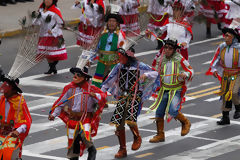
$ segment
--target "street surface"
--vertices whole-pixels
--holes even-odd
[[[207,76],[204,74],[208,68],[216,48],[223,40],[220,32],[216,30],[216,26],[212,26],[213,34],[213,38],[205,40],[205,26],[196,24],[193,31],[194,37],[189,50],[190,63],[195,71],[195,76],[187,92],[187,100],[183,106],[182,112],[189,118],[192,123],[191,131],[186,137],[180,137],[181,123],[174,120],[167,124],[165,121],[165,134],[166,138],[165,142],[153,144],[148,142],[151,137],[156,134],[156,128],[154,122],[149,118],[154,117],[154,112],[146,114],[146,109],[154,102],[152,98],[144,104],[142,112],[138,119],[139,129],[143,139],[142,147],[137,151],[132,151],[131,146],[133,138],[127,126],[127,145],[128,157],[123,160],[172,160],[176,159],[181,160],[239,160],[240,155],[239,151],[240,145],[240,124],[239,120],[231,120],[231,125],[225,126],[217,126],[216,122],[221,116],[219,97],[213,93],[219,89],[219,82],[215,78]],[[68,60],[61,62],[57,65],[58,70],[58,74],[49,76],[41,74],[49,69],[46,61],[36,66],[21,76],[20,82],[33,120],[32,127],[23,147],[23,160],[66,160],[67,142],[66,129],[64,124],[61,120],[57,119],[53,122],[49,122],[47,118],[50,107],[60,94],[63,88],[72,78],[69,68],[76,65],[80,50],[75,44],[75,35],[65,30],[64,35],[68,52]],[[109,108],[104,110],[97,136],[93,138],[97,151],[97,160],[107,160],[114,159],[114,156],[118,149],[119,145],[116,136],[114,135],[115,127],[108,125],[114,109],[114,105],[110,105]],[[10,70],[19,46],[23,37],[4,38],[0,50],[0,62],[6,74]],[[155,49],[157,43],[149,41],[142,41],[139,45],[135,47],[137,52],[136,54],[138,59],[150,65],[157,51]],[[87,160],[87,152],[79,160]],[[96,67],[93,65],[90,71],[92,75]],[[229,115],[232,119],[233,112]]]

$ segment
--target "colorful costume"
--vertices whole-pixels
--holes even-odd
[[[1,76],[1,72],[0,74],[0,81],[4,82],[0,88],[0,91],[4,93],[0,98],[0,155],[1,159],[6,160],[21,158],[22,154],[22,148],[24,140],[27,136],[29,132],[30,126],[31,128],[32,119],[30,114],[26,103],[24,98],[21,93],[22,93],[21,89],[16,86],[20,83],[18,79],[14,80]],[[5,91],[9,93],[8,89],[13,90],[15,90],[13,95],[9,97],[5,97]],[[15,137],[10,134],[15,131],[16,131],[20,134],[19,135]],[[10,89],[9,86],[13,86]]]
[[[82,11],[80,17],[80,22],[78,26],[78,32],[79,30],[77,37],[77,44],[85,48],[91,45],[97,34],[101,34],[98,32],[100,32],[103,25],[104,19],[103,20],[104,11],[104,6],[103,1],[99,0],[92,4],[89,0],[83,0],[85,1],[81,2],[77,5],[74,6],[77,7],[81,9]]]
[[[67,58],[67,52],[65,47],[63,35],[62,30],[64,23],[60,10],[53,4],[52,6],[48,8],[46,12],[44,12],[43,4],[42,3],[39,10],[40,14],[34,19],[33,24],[34,25],[38,25],[40,26],[40,30],[38,46],[38,54],[45,54],[49,62],[49,66],[50,68],[48,72],[45,72],[45,74],[49,74],[53,73],[56,74],[57,72],[56,66],[59,60],[66,60]]]
[[[157,133],[158,134],[149,141],[153,143],[163,141],[165,140],[164,131],[164,118],[165,112],[168,121],[170,121],[172,117],[179,120],[182,124],[182,131],[181,135],[184,136],[189,132],[190,128],[190,122],[183,115],[180,111],[182,104],[185,100],[184,96],[187,88],[186,85],[187,81],[191,81],[193,76],[193,70],[188,61],[183,58],[179,53],[175,51],[171,57],[167,58],[165,54],[160,56],[157,61],[157,68],[159,72],[160,76],[160,89],[158,93],[158,96],[154,103],[150,108],[152,110],[156,110]],[[178,76],[183,72],[187,77],[185,81]],[[170,45],[174,44],[175,45],[172,40],[166,40],[165,45],[169,44]]]
[[[190,4],[186,3],[186,4],[181,1],[179,2],[175,1],[173,5],[173,8],[178,8],[182,10],[182,14],[178,20],[175,20],[173,17],[169,18],[169,23],[159,28],[162,34],[167,33],[165,40],[169,39],[174,39],[178,40],[179,45],[183,44],[181,43],[186,43],[186,46],[183,47],[178,50],[185,59],[188,60],[188,50],[190,41],[193,39],[192,25],[189,22],[189,17],[186,17],[189,15],[190,11],[189,6],[195,7],[194,6],[191,2]],[[156,65],[156,61],[162,52],[163,48],[161,48],[161,49],[155,57],[153,62],[152,65],[154,68]]]
[[[141,62],[135,61],[127,66],[119,63],[114,68],[109,75],[107,79],[103,82],[102,89],[104,91],[109,91],[118,101],[116,108],[111,119],[111,124],[116,125],[116,131],[115,133],[118,137],[120,145],[120,148],[118,152],[115,156],[115,158],[119,158],[127,156],[126,146],[125,127],[125,123],[127,123],[131,130],[134,136],[134,141],[132,146],[132,150],[136,150],[140,148],[141,144],[141,137],[138,130],[137,123],[137,116],[140,114],[143,102],[146,97],[144,95],[144,86],[139,84],[139,77],[145,74],[149,79],[154,80],[157,76],[157,72],[153,71],[151,67]]]
[[[151,15],[150,16],[148,27],[148,30],[154,33],[158,32],[159,28],[164,26],[169,23],[169,16],[168,14],[169,10],[169,6],[165,6],[167,1],[166,0],[162,2],[161,4],[159,0],[149,0],[148,8],[147,12]],[[167,33],[168,32],[164,32],[157,38],[164,39],[166,37]],[[162,44],[159,40],[158,43],[157,49],[161,49],[162,45]]]
[[[85,81],[81,86],[81,87],[77,85],[73,82],[64,87],[62,94],[59,99],[55,102],[51,111],[51,114],[55,117],[57,116],[62,119],[64,123],[66,123],[67,128],[68,144],[68,152],[67,157],[73,160],[78,159],[79,154],[81,157],[85,148],[88,148],[89,154],[89,159],[91,158],[95,160],[96,150],[94,146],[91,138],[96,136],[99,123],[100,119],[100,115],[105,105],[106,101],[106,94],[104,93],[98,88],[94,86],[90,85],[88,81]],[[77,71],[76,68],[69,70],[73,73],[78,73],[78,69]],[[90,91],[96,94],[96,97],[89,96]],[[55,107],[58,103],[62,104],[56,108]],[[96,109],[96,103],[98,103],[99,108]],[[65,102],[63,101],[67,101],[66,105],[60,103]]]
[[[124,45],[125,33],[117,27],[115,31],[112,33],[105,29],[104,32],[101,37],[98,46],[98,51],[97,51],[99,55],[98,57],[98,61],[96,71],[93,80],[92,79],[94,85],[100,88],[101,84],[108,74],[112,69],[119,61],[119,58],[117,52],[116,52],[118,47]],[[120,16],[115,14],[110,14],[107,18],[107,22],[109,18],[114,18],[120,23],[122,23]]]
[[[228,0],[230,1],[225,1],[225,3],[229,8],[225,17],[225,20],[226,18],[228,23],[226,23],[224,27],[229,28],[231,24],[232,22],[233,24],[234,20],[238,21],[239,23],[240,19],[240,12],[239,14],[240,6],[240,0],[230,0],[232,1]],[[240,25],[235,28],[239,31],[238,32],[240,36]]]
[[[120,24],[121,29],[126,33],[126,36],[135,36],[139,34],[140,34],[140,28],[138,20],[138,8],[140,5],[139,0],[124,0],[124,2],[123,2],[120,0],[118,2],[118,3],[121,7],[120,11],[119,9],[119,14],[122,18],[124,22],[123,24]]]
[[[225,20],[225,18],[224,18],[227,12],[228,7],[226,5],[223,0],[201,0],[200,7],[200,14],[204,15],[207,19],[208,22],[216,24],[217,23],[226,21]]]
[[[231,111],[232,107],[232,105],[225,105],[231,101],[232,101],[235,106],[236,112],[235,110],[234,119],[240,118],[240,108],[239,95],[238,95],[240,87],[240,60],[239,62],[240,56],[240,37],[237,32],[236,30],[226,28],[222,30],[224,34],[228,32],[229,33],[233,34],[235,36],[231,45],[227,45],[226,42],[224,42],[218,46],[217,50],[212,61],[210,65],[210,67],[206,74],[211,75],[215,72],[217,72],[218,79],[219,79],[221,83],[221,87],[220,91],[218,95],[222,96],[222,112],[223,116],[221,120],[216,123],[220,125],[230,124],[229,115],[229,111]]]
[[[229,7],[225,3],[223,0],[201,0],[200,3],[200,9],[199,14],[202,15],[206,18],[206,22],[207,32],[206,31],[207,38],[210,38],[211,36],[211,24],[217,24],[219,29],[221,30],[222,26],[223,26],[226,24],[228,24],[232,22],[225,18],[225,17],[228,11]]]
[[[53,5],[49,8],[48,8],[47,12],[44,12],[44,10],[41,4],[39,11],[40,12],[40,16],[35,19],[33,23],[35,25],[40,25],[40,34],[38,52],[40,54],[46,54],[47,58],[52,60],[55,61],[62,60],[66,60],[67,58],[67,54],[63,38],[62,27],[64,23],[60,10],[54,5]],[[48,33],[49,29],[50,30],[52,34]]]

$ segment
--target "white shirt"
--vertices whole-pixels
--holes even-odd
[[[80,18],[79,16],[81,22],[83,22],[86,26],[87,24],[86,19],[88,19],[93,27],[101,27],[103,24],[103,15],[99,13],[99,5],[95,3],[93,3],[93,7],[92,9],[90,5],[88,5],[88,1],[86,0],[82,1],[78,5],[73,7],[73,8],[77,8],[76,7],[81,9],[83,6],[85,9],[83,14],[81,11]]]
[[[55,13],[50,11],[43,12],[43,8],[42,8],[38,11],[41,13],[41,17],[33,20],[33,25],[40,25],[40,37],[53,37],[51,36],[57,37],[63,34],[62,31],[62,26],[63,22],[61,18]],[[46,18],[48,15],[51,16],[51,21],[49,23],[45,22]],[[52,33],[53,34],[49,34],[48,31],[49,29]]]

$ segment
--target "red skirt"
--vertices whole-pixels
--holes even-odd
[[[98,35],[102,27],[96,27],[96,28],[91,25],[85,25],[85,24],[81,22],[78,27],[78,32],[79,30],[77,37],[77,43],[75,44],[82,46],[84,48],[85,48],[92,44],[94,39],[95,39],[96,35]]]
[[[133,14],[131,15],[121,15],[122,19],[123,19],[124,23],[120,25],[121,29],[125,32],[127,36],[135,36],[139,34],[140,34],[140,28],[138,18],[138,14]]]
[[[66,60],[67,58],[67,52],[65,46],[66,45],[62,43],[63,37],[61,36],[57,36],[59,37],[41,37],[39,38],[38,47],[38,54],[43,54],[45,55],[47,59],[49,59],[53,61]]]
[[[205,4],[200,4],[200,14],[204,15],[207,19],[208,22],[213,23],[215,24],[220,22],[224,22],[226,21],[225,16],[226,15],[229,8],[223,1],[219,0],[220,1],[212,0],[207,0],[207,5]],[[217,20],[218,19],[220,20]]]

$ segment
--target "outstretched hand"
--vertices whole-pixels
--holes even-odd
[[[145,81],[147,78],[148,77],[144,74],[141,76],[140,76],[139,80],[143,82],[145,82]]]
[[[217,71],[214,71],[213,74],[214,77],[217,78],[218,78],[218,76]]]
[[[179,77],[180,78],[184,81],[187,77],[188,76],[184,73],[181,73],[178,75]]]
[[[19,136],[19,132],[16,130],[12,132],[11,132],[9,136],[16,138]]]
[[[48,120],[53,121],[54,121],[55,117],[51,114],[49,114],[48,119]]]

